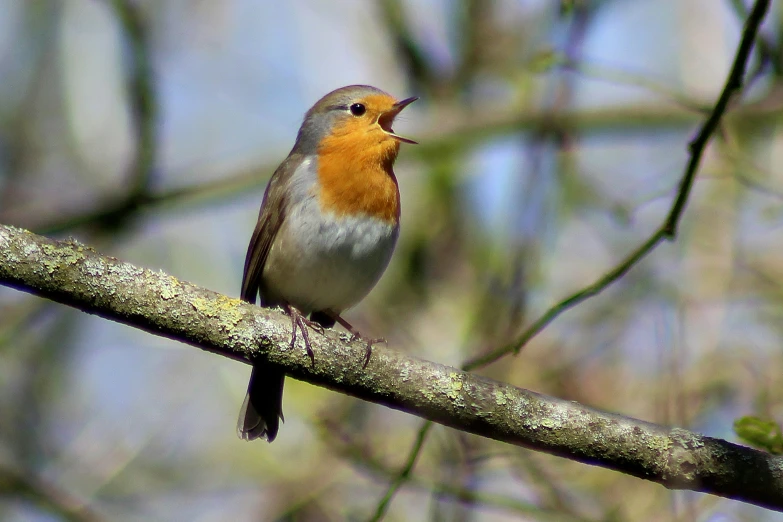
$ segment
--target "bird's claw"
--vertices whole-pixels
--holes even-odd
[[[293,349],[296,342],[296,332],[298,328],[302,332],[302,336],[306,352],[311,361],[312,366],[315,367],[315,359],[310,340],[307,328],[311,328],[320,334],[324,334],[324,330],[322,326],[314,322],[309,320],[305,317],[294,307],[289,305],[285,307],[286,312],[289,314],[292,320],[292,335],[290,344],[290,348]]]
[[[386,344],[388,342],[383,338],[367,339],[358,334],[357,332],[352,333],[351,342],[359,340],[366,342],[365,355],[363,360],[363,364],[362,369],[366,368],[370,360],[372,353],[372,346],[378,343],[382,343]]]

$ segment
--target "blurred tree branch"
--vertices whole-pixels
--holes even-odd
[[[124,0],[113,0],[112,5],[124,30],[129,48],[128,71],[128,92],[131,116],[136,144],[136,153],[129,172],[127,204],[132,207],[134,202],[148,192],[152,180],[157,154],[157,111],[158,105],[154,85],[156,84],[150,54],[150,46],[147,25],[140,8],[135,2]]]
[[[623,260],[598,280],[564,299],[549,309],[515,339],[509,343],[492,351],[474,358],[462,366],[467,371],[483,367],[511,353],[517,353],[533,338],[564,312],[584,301],[600,293],[619,279],[665,240],[674,240],[692,188],[694,183],[704,150],[720,124],[734,97],[741,92],[743,80],[752,48],[760,26],[769,8],[769,0],[757,0],[748,16],[734,60],[721,94],[696,135],[689,143],[690,157],[680,181],[679,188],[666,218],[657,230]]]
[[[15,494],[25,498],[32,504],[57,516],[62,520],[72,522],[97,522],[105,520],[92,510],[79,499],[72,496],[65,491],[52,484],[33,477],[26,473],[21,473],[6,467],[0,467],[0,488],[3,496],[9,496]]]
[[[116,190],[109,194],[94,208],[86,210],[82,209],[72,216],[64,218],[61,210],[43,214],[42,228],[67,229],[82,225],[106,227],[113,231],[121,230],[125,221],[138,217],[140,209],[148,204],[151,198],[151,188],[157,162],[159,144],[158,135],[158,102],[155,88],[157,84],[150,51],[150,37],[142,7],[129,0],[112,0],[110,4],[116,14],[123,31],[127,48],[126,59],[126,93],[135,148],[135,152],[125,174],[126,178],[123,190],[116,194]]]
[[[617,265],[597,281],[572,294],[550,308],[527,328],[513,341],[496,349],[468,360],[461,367],[466,371],[477,369],[492,363],[511,353],[517,353],[533,338],[564,312],[601,292],[619,279],[653,250],[665,239],[674,239],[692,187],[705,147],[725,115],[732,97],[741,91],[743,79],[752,48],[762,22],[769,8],[769,0],[757,0],[747,17],[734,61],[721,94],[712,110],[708,112],[699,132],[689,145],[691,156],[681,180],[679,189],[666,219],[654,233]],[[381,520],[396,492],[409,477],[423,447],[423,441],[433,425],[430,420],[420,426],[417,442],[409,451],[405,465],[390,482],[387,492],[379,503],[373,520]]]
[[[487,111],[463,114],[450,121],[439,122],[437,128],[416,137],[422,142],[414,149],[409,149],[402,154],[401,161],[409,158],[425,160],[452,152],[457,153],[480,143],[517,132],[545,127],[553,130],[562,129],[572,132],[617,133],[623,135],[635,132],[648,132],[652,129],[660,130],[689,128],[698,121],[699,113],[678,107],[651,106],[628,109],[609,108],[584,111],[561,110],[557,115],[546,111],[531,112]],[[135,198],[131,206],[125,196],[108,196],[93,208],[67,209],[49,206],[30,211],[11,213],[0,211],[0,221],[14,223],[44,234],[60,233],[87,226],[124,219],[125,215],[185,205],[211,204],[220,199],[232,197],[255,187],[262,188],[278,164],[278,158],[272,164],[255,166],[218,179],[186,186],[147,192]],[[776,101],[771,105],[740,108],[729,116],[755,128],[777,125],[783,108],[780,103]]]
[[[415,90],[421,90],[422,94],[426,92],[431,92],[436,80],[431,72],[433,68],[428,62],[425,52],[416,40],[406,19],[405,6],[398,0],[382,0],[377,4],[381,14],[381,19],[393,41],[400,59],[407,72],[407,76]]]
[[[290,319],[279,311],[260,308],[177,279],[162,272],[154,272],[102,255],[75,241],[56,241],[16,228],[0,225],[0,283],[159,335],[175,339],[243,362],[253,356],[281,366],[293,377],[409,413],[470,433],[619,471],[662,484],[668,488],[701,491],[783,511],[783,458],[677,428],[670,428],[592,409],[577,403],[549,397],[377,346],[368,367],[362,368],[364,346],[332,331],[311,337],[316,364],[312,365],[304,349],[289,350]]]

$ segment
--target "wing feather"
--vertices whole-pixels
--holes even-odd
[[[265,303],[263,292],[263,271],[273,242],[285,219],[288,201],[286,195],[290,179],[297,167],[301,164],[302,158],[300,154],[291,154],[278,168],[273,175],[266,189],[256,225],[249,244],[245,261],[241,293],[241,299],[251,303],[255,303],[257,294],[261,293],[261,305],[267,305],[273,303]]]

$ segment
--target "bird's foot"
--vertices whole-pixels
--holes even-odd
[[[306,318],[296,307],[289,305],[285,305],[284,309],[291,318],[292,322],[292,334],[290,344],[291,349],[295,346],[298,328],[301,332],[307,355],[310,357],[313,368],[315,364],[314,353],[312,349],[308,331],[308,327],[323,335],[325,330],[322,325]]]
[[[388,342],[383,338],[367,338],[365,337],[349,323],[337,314],[333,314],[333,319],[346,329],[351,335],[351,342],[359,340],[366,342],[366,349],[363,364],[363,368],[366,368],[370,360],[372,352],[372,346],[375,344]]]
[[[386,344],[387,342],[385,338],[378,338],[368,339],[357,333],[352,333],[352,340],[361,340],[366,342],[365,355],[362,368],[366,368],[370,360],[372,353],[372,346],[375,344],[382,343]]]

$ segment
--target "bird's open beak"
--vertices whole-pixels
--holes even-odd
[[[412,144],[417,144],[417,142],[408,138],[395,134],[392,128],[392,124],[395,118],[405,107],[418,99],[418,97],[411,97],[394,104],[391,109],[381,114],[378,120],[378,122],[382,129],[390,136],[402,142]]]

